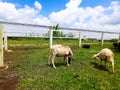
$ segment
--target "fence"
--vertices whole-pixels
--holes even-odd
[[[69,28],[59,27],[59,31],[64,31],[64,33],[66,33],[70,32],[74,33],[75,37],[53,37],[53,32],[57,30],[50,29],[51,26],[38,25],[30,24],[16,23],[10,22],[6,22],[0,21],[0,66],[4,65],[3,64],[3,46],[6,51],[8,50],[7,41],[7,37],[36,37],[45,38],[49,38],[49,45],[50,49],[53,43],[53,38],[74,38],[78,39],[78,43],[79,45],[77,46],[81,47],[82,43],[82,42],[83,37],[85,39],[87,35],[88,32],[90,36],[90,33],[96,33],[99,38],[101,41],[101,46],[103,46],[104,42],[104,35],[106,34],[110,34],[114,35],[112,34],[118,35],[115,37],[120,38],[120,33],[114,32],[109,32],[94,30],[79,29],[73,28]],[[34,33],[38,33],[37,35],[33,35],[29,33],[28,32],[32,30],[34,31],[36,31],[32,29],[34,29],[38,30]],[[49,31],[50,31],[49,34],[50,35],[44,36],[43,34]],[[15,36],[15,33],[20,33],[19,34],[21,33],[21,35],[16,34]],[[23,30],[24,28],[24,32],[20,30]],[[42,34],[41,36],[40,34],[41,32]],[[93,36],[96,34],[92,35]],[[17,29],[17,32],[16,31]],[[24,34],[26,35],[23,35]]]

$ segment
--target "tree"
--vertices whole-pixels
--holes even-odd
[[[43,35],[45,36],[49,36],[51,28],[52,29],[55,30],[53,32],[53,36],[56,37],[65,37],[65,36],[62,31],[60,33],[59,28],[59,24],[58,24],[54,26],[51,26],[49,31],[45,34]]]
[[[55,27],[54,25],[52,29],[56,31],[53,31],[53,36],[58,37],[60,37],[60,31],[58,31],[59,29],[59,25],[58,23]]]

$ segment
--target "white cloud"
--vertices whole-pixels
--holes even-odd
[[[42,8],[41,4],[37,1],[35,1],[34,6],[39,10],[43,9]]]
[[[50,22],[47,17],[40,16],[35,18],[34,17],[33,22],[35,24],[46,25],[50,25]]]
[[[58,23],[60,26],[67,27],[81,28],[88,29],[106,30],[116,30],[116,31],[120,29],[120,2],[115,1],[111,3],[108,7],[104,7],[100,5],[93,8],[91,7],[84,7],[84,8],[80,6],[82,0],[70,0],[66,5],[65,4],[66,8],[62,10],[55,12],[53,11],[50,15],[49,13],[49,17],[44,17],[40,12],[42,8],[42,5],[37,1],[35,1],[34,6],[35,7],[31,7],[27,5],[26,4],[23,8],[17,9],[15,4],[4,2],[0,2],[0,20],[15,21],[15,22],[30,23],[46,25],[50,25],[52,24],[54,25]]]
[[[93,8],[91,7],[80,7],[81,0],[70,0],[70,2],[66,4],[66,9],[56,12],[52,12],[49,16],[51,22],[52,21],[54,23],[58,23],[63,26],[68,27],[82,28],[89,29],[106,30],[110,30],[112,31],[120,29],[120,3],[118,2],[110,2],[112,3],[108,6],[110,7],[97,6]],[[71,3],[74,2],[73,4]]]
[[[81,2],[81,0],[69,0],[71,1],[66,4],[66,9],[62,10],[58,12],[52,12],[49,16],[50,21],[53,23],[58,23],[63,26],[67,25],[70,26],[71,26],[71,23],[72,25],[74,21],[75,22],[79,16],[81,11],[82,13],[83,11],[83,9],[82,8],[78,8],[78,7]]]
[[[109,20],[105,23],[116,25],[116,24],[120,24],[120,3],[116,2],[112,2],[110,6],[109,5],[108,10],[111,10],[112,12],[109,16]]]
[[[66,6],[66,7],[70,9],[74,9],[78,7],[82,1],[83,0],[69,0],[71,1],[67,3]]]
[[[7,19],[11,18],[15,16],[17,12],[16,11],[15,5],[10,3],[8,3],[4,2],[6,3],[0,2],[0,18],[3,19]]]
[[[15,5],[15,4],[10,3],[6,2],[0,2],[0,20],[11,21],[19,22],[24,23],[28,23],[43,24],[41,23],[46,24],[44,23],[49,24],[50,24],[48,19],[46,18],[48,17],[44,17],[38,14],[40,14],[41,7],[42,8],[41,4],[40,4],[37,0],[34,4],[35,7],[31,7],[27,5],[26,4],[23,8],[17,9]],[[41,22],[38,22],[39,21]]]
[[[68,25],[66,26],[76,27],[76,25],[74,24],[79,23],[83,24],[85,23],[87,24],[91,19],[92,17],[92,19],[96,18],[96,16],[98,17],[101,13],[102,11],[103,13],[104,9],[102,6],[98,6],[94,8],[88,7],[84,8],[80,7],[79,6],[81,2],[81,0],[69,0],[71,1],[66,4],[66,9],[62,10],[58,12],[53,12],[49,15],[50,21],[52,21],[54,23],[58,23],[63,26],[64,26]]]

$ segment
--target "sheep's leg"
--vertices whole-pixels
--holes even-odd
[[[65,55],[64,58],[64,63],[67,64],[66,57]]]
[[[101,65],[102,61],[101,59],[98,65],[99,67]]]
[[[51,61],[52,57],[52,53],[49,57],[48,64],[49,66],[52,62],[52,59]]]
[[[50,54],[48,61],[48,65],[52,64],[51,63],[51,56]]]
[[[109,60],[112,65],[112,73],[114,73],[114,59],[112,58],[107,59]]]
[[[51,58],[52,62],[53,68],[56,69],[54,62],[55,56],[56,55],[52,55],[52,60]]]
[[[107,62],[105,59],[105,68],[107,65],[106,66]]]
[[[112,63],[112,73],[114,73],[114,61],[110,62]]]
[[[70,65],[68,62],[68,57],[66,57],[67,65],[67,66],[71,66]]]

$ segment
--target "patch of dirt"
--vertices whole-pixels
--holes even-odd
[[[4,64],[9,66],[8,67],[7,69],[3,68],[0,68],[0,90],[16,90],[16,86],[17,86],[19,80],[19,76],[17,75],[17,71],[18,72],[20,68],[16,67],[13,66],[14,63],[19,63],[20,59],[20,56],[22,52],[18,52],[18,51],[14,49],[14,52],[4,52]],[[13,51],[13,48],[12,49]]]
[[[8,65],[8,67],[10,68],[6,69],[1,68],[0,71],[0,90],[16,90],[16,88],[20,78],[17,74],[21,68],[20,68],[18,64],[18,66],[14,66],[14,63],[15,65],[20,63],[22,59],[22,55],[27,54],[25,53],[30,53],[26,51],[29,51],[30,48],[33,49],[40,48],[42,47],[33,47],[35,48],[29,47],[28,46],[26,47],[27,46],[18,47],[12,46],[14,47],[9,47],[10,50],[12,50],[12,52],[4,52],[4,64]]]
[[[18,76],[13,76],[15,77],[3,78],[4,80],[4,82],[0,83],[0,90],[16,90],[16,86],[18,82],[19,78]]]
[[[16,86],[17,86],[19,80],[19,76],[16,75],[18,74],[16,74],[18,70],[19,69],[9,67],[8,69],[0,69],[0,90],[16,90]]]

